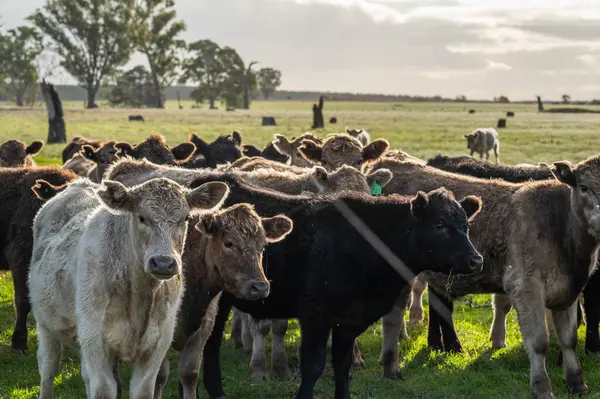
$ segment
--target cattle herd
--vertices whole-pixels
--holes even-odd
[[[400,378],[398,340],[407,338],[404,314],[409,309],[409,321],[419,322],[423,319],[422,295],[425,288],[446,307],[429,309],[428,346],[443,351],[463,351],[452,321],[453,300],[469,294],[491,293],[494,316],[490,334],[492,348],[506,347],[506,316],[515,307],[523,342],[530,358],[532,394],[539,399],[553,397],[545,363],[550,339],[545,317],[552,321],[561,346],[564,379],[574,394],[588,391],[576,352],[578,323],[586,319],[586,351],[599,352],[600,297],[593,291],[600,286],[600,277],[594,274],[600,237],[600,157],[592,157],[573,165],[565,161],[535,165],[504,165],[466,157],[437,156],[427,161],[390,147],[385,139],[372,139],[365,130],[349,129],[322,139],[309,132],[291,139],[279,134],[264,150],[242,143],[242,135],[237,131],[208,143],[192,132],[188,141],[172,148],[156,133],[136,144],[76,137],[63,150],[63,165],[38,167],[31,157],[41,150],[44,142],[9,141],[0,146],[0,268],[13,272],[16,318],[11,346],[14,354],[27,354],[27,315],[32,310],[37,324],[40,398],[51,398],[54,379],[58,375],[63,345],[80,349],[81,371],[88,398],[120,398],[119,363],[132,363],[134,368],[129,388],[131,398],[160,398],[169,377],[168,348],[178,350],[180,394],[185,399],[196,398],[201,363],[204,385],[211,398],[224,398],[219,352],[226,323],[233,308],[231,340],[251,354],[251,375],[260,380],[268,377],[265,336],[272,332],[272,372],[284,381],[292,378],[284,348],[288,319],[297,318],[302,332],[299,350],[301,381],[296,398],[312,398],[316,381],[323,373],[330,336],[336,398],[350,398],[349,377],[352,366],[365,365],[355,339],[377,320],[383,319],[382,361],[384,378]],[[498,153],[498,134],[492,129],[481,129],[466,137],[471,154]]]

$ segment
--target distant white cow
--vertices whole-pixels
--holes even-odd
[[[130,386],[130,398],[153,398],[157,373],[172,340],[176,316],[183,292],[181,260],[189,214],[220,206],[228,192],[227,185],[218,182],[208,183],[193,190],[186,189],[169,179],[154,179],[129,189],[117,182],[106,181],[101,186],[82,178],[46,203],[34,219],[34,244],[29,280],[30,297],[37,324],[39,344],[38,361],[40,376],[40,399],[51,399],[53,381],[59,372],[62,345],[70,344],[81,349],[81,369],[88,398],[112,399],[117,397],[117,384],[112,369],[116,360],[135,364]]]
[[[489,151],[493,149],[495,156],[496,165],[499,161],[499,137],[498,133],[495,129],[490,127],[491,128],[479,128],[472,133],[464,136],[467,141],[467,147],[470,151],[471,157],[475,151],[480,154],[480,158],[483,158],[483,154],[486,153],[486,160],[489,160]]]

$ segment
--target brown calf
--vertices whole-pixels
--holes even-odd
[[[54,186],[61,186],[76,179],[76,175],[70,171],[57,167],[44,167],[24,168],[0,168],[0,224],[0,270],[11,270],[14,283],[14,299],[16,314],[15,328],[12,337],[12,351],[16,354],[27,354],[27,316],[31,308],[27,286],[27,279],[33,243],[33,234],[32,227],[34,218],[43,203],[32,191],[32,187],[36,185],[37,180],[42,179]]]
[[[129,156],[136,159],[146,159],[151,162],[159,165],[166,164],[171,165],[182,164],[190,160],[195,150],[194,144],[189,142],[184,143],[172,148],[167,145],[164,136],[156,134],[152,134],[145,140],[132,146],[131,144],[124,142],[117,143],[115,146],[121,151],[121,155],[125,156]]]
[[[10,140],[0,145],[0,167],[32,167],[37,166],[32,157],[38,154],[42,149],[44,145],[44,142],[39,140],[33,141],[28,147],[21,140]]]
[[[78,154],[83,146],[84,145],[89,145],[95,148],[99,148],[103,143],[102,141],[79,136],[73,138],[71,142],[67,144],[63,151],[62,155],[63,165],[69,160]]]
[[[455,275],[453,279],[433,273],[425,273],[427,280],[436,290],[455,298],[470,293],[487,293],[506,294],[507,298],[497,297],[495,311],[495,323],[504,323],[506,314],[512,305],[516,308],[524,344],[530,356],[532,393],[539,398],[552,398],[552,388],[544,365],[548,346],[548,335],[544,321],[544,308],[550,309],[562,349],[566,382],[575,393],[587,392],[581,368],[575,352],[576,340],[576,301],[596,263],[596,252],[600,242],[600,199],[595,193],[600,191],[600,157],[593,157],[579,163],[574,168],[567,162],[555,162],[552,171],[557,180],[516,184],[495,180],[485,180],[444,172],[427,166],[390,161],[381,161],[373,168],[384,167],[394,172],[394,178],[383,190],[388,193],[408,193],[443,186],[456,193],[469,192],[482,197],[484,205],[480,214],[470,227],[470,236],[478,249],[485,257],[482,271],[471,276]],[[394,357],[384,352],[384,360]],[[386,351],[394,351],[390,346]]]
[[[299,150],[303,157],[308,161],[315,164],[320,164],[329,171],[335,170],[342,165],[349,165],[360,169],[367,163],[375,161],[380,158],[389,147],[388,141],[384,139],[376,139],[365,147],[355,138],[347,134],[336,134],[329,137],[326,141],[321,144],[312,141],[304,140]]]
[[[323,141],[310,132],[306,132],[297,138],[292,138],[291,142],[284,136],[279,134],[275,134],[272,143],[276,150],[280,153],[289,157],[291,165],[303,167],[311,167],[314,163],[304,158],[299,150],[304,140],[310,141],[319,144]]]

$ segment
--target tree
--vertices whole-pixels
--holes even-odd
[[[61,59],[60,65],[77,80],[82,87],[87,90],[88,99],[87,108],[95,108],[95,98],[102,80],[108,75],[127,62],[131,54],[132,49],[130,24],[134,7],[134,0],[47,0],[46,5],[41,9],[37,9],[29,18],[38,28],[54,42]]]
[[[252,86],[253,84],[256,85],[256,76],[251,67],[258,63],[257,61],[251,61],[245,71],[244,76],[244,94],[243,103],[244,109],[249,109],[250,101],[250,92],[254,90]]]
[[[206,39],[191,43],[188,47],[190,54],[182,63],[183,74],[178,81],[182,84],[193,82],[199,85],[198,89],[195,93],[195,98],[208,99],[211,109],[215,108],[215,101],[222,95],[229,101],[237,102],[237,97],[243,93],[244,64],[238,53],[231,47],[220,47],[213,41]]]
[[[281,71],[271,68],[262,68],[258,73],[258,82],[260,89],[264,96],[265,100],[268,100],[281,84]]]
[[[494,97],[494,102],[501,103],[510,103],[510,102],[509,98],[503,95],[502,95],[498,97]]]
[[[562,98],[564,104],[569,104],[571,100],[571,98],[568,94],[564,94],[563,93]]]
[[[464,95],[457,95],[455,101],[458,102],[467,102],[467,97]]]
[[[111,106],[124,106],[133,108],[150,107],[155,107],[158,101],[153,80],[149,71],[142,66],[137,66],[129,70],[116,75],[106,95],[106,97]]]
[[[15,99],[17,106],[23,106],[26,93],[31,91],[33,87],[37,87],[38,72],[35,63],[37,57],[41,54],[43,47],[41,37],[37,31],[33,28],[25,26],[21,26],[10,30],[0,38],[0,78],[6,89],[9,96]]]
[[[164,89],[172,84],[177,76],[177,69],[180,64],[178,52],[185,48],[185,42],[177,37],[186,30],[186,24],[182,21],[175,21],[176,13],[173,0],[141,0],[136,8],[135,29],[134,36],[137,50],[146,55],[149,65],[155,94],[153,96],[156,100],[155,107],[164,109]]]

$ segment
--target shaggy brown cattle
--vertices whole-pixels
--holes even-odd
[[[274,161],[279,162],[285,164],[289,161],[289,157],[280,153],[275,148],[271,141],[262,151],[256,147],[252,145],[243,145],[242,154],[248,157],[261,157],[265,159]]]
[[[27,316],[31,308],[27,286],[27,278],[33,243],[32,228],[34,218],[43,203],[34,193],[32,189],[38,179],[42,179],[56,186],[61,186],[77,178],[76,174],[58,167],[38,167],[34,168],[4,168],[0,169],[0,224],[0,270],[11,270],[14,283],[14,299],[16,314],[16,323],[12,338],[12,351],[17,354],[23,354],[27,352],[27,328],[26,324]]]
[[[291,141],[284,136],[279,134],[275,134],[272,143],[276,150],[280,153],[289,157],[291,165],[302,167],[310,167],[314,164],[303,157],[299,150],[304,140],[311,141],[315,143],[322,143],[322,140],[310,132],[306,132],[297,138],[293,137]]]
[[[526,182],[532,180],[552,180],[554,178],[548,165],[533,165],[525,167],[521,165],[494,164],[488,161],[478,160],[468,156],[454,156],[456,157],[445,156],[440,154],[428,160],[427,165],[443,170],[470,176],[484,178],[499,178],[506,181],[516,183]]]
[[[21,140],[10,140],[0,145],[0,167],[30,167],[37,166],[32,157],[38,154],[42,149],[44,145],[44,142],[39,140],[33,141],[28,147]]]
[[[454,275],[452,279],[435,273],[425,273],[427,281],[437,290],[453,298],[472,293],[494,293],[507,295],[495,297],[495,323],[505,323],[506,312],[511,309],[508,300],[516,308],[523,340],[531,361],[531,382],[533,395],[540,398],[549,398],[553,394],[545,366],[545,359],[548,347],[548,335],[544,321],[544,308],[550,309],[563,354],[566,381],[573,392],[580,393],[587,391],[581,368],[575,352],[576,340],[576,315],[577,299],[596,263],[597,249],[600,243],[600,199],[594,194],[600,190],[600,157],[593,157],[579,163],[574,168],[567,162],[555,162],[552,171],[557,180],[515,184],[497,180],[484,180],[445,172],[427,166],[390,161],[379,162],[374,168],[385,167],[394,172],[394,178],[383,190],[388,193],[409,193],[434,187],[444,186],[460,195],[466,191],[481,196],[485,205],[479,216],[470,226],[471,236],[476,246],[484,256],[483,272],[472,275]],[[504,337],[492,337],[494,347],[505,346]],[[390,360],[394,355],[385,356],[396,348],[387,348],[384,359]],[[386,367],[397,368],[397,359]]]
[[[241,147],[242,137],[238,131],[234,131],[231,135],[221,135],[216,140],[211,143],[207,143],[194,133],[190,133],[189,137],[189,141],[195,145],[196,149],[190,161],[183,165],[188,168],[196,168],[205,167],[216,168],[217,165],[231,163],[242,157]]]
[[[411,155],[400,149],[391,149],[384,153],[383,157],[385,158],[394,159],[398,161],[407,161],[417,163],[425,163],[425,161],[421,159]]]
[[[388,141],[384,139],[377,139],[364,147],[357,139],[347,134],[336,134],[329,137],[326,141],[321,144],[308,140],[304,140],[298,151],[304,156],[308,162],[315,164],[320,164],[329,171],[334,170],[344,164],[361,169],[364,165],[379,159],[389,147]]]
[[[88,172],[87,177],[92,181],[99,184],[102,180],[104,174],[110,165],[117,161],[121,157],[121,152],[117,146],[119,144],[114,141],[110,141],[103,144],[100,148],[96,149],[88,145],[84,145],[81,152],[85,158],[93,162],[95,166]]]
[[[63,165],[74,156],[79,153],[83,145],[89,145],[95,148],[99,148],[103,143],[102,141],[79,136],[73,138],[71,142],[64,148],[62,155]]]

